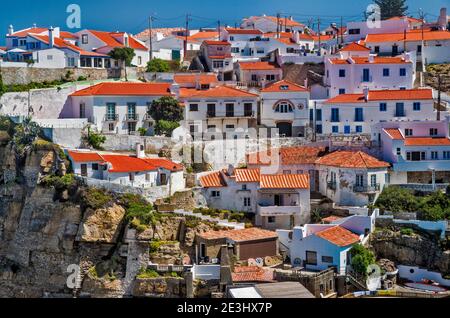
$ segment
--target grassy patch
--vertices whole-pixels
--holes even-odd
[[[410,228],[405,228],[401,229],[400,233],[403,235],[412,236],[415,234],[414,230]]]
[[[113,196],[105,190],[96,188],[87,188],[83,195],[83,200],[87,207],[89,207],[95,210],[109,206],[112,201],[113,203]]]
[[[154,240],[156,241],[152,241],[149,245],[149,252],[150,254],[154,254],[157,253],[162,246],[175,244],[179,242],[173,241],[162,241]]]
[[[59,177],[61,176],[49,175],[46,176],[41,180],[41,184],[46,187],[54,187],[59,190],[64,190],[77,185],[77,180],[76,180],[74,175],[72,174],[66,174],[65,176]]]
[[[157,278],[161,277],[159,273],[154,270],[145,269],[141,269],[140,273],[137,276],[138,279],[148,279]]]

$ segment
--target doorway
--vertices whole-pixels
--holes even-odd
[[[286,122],[279,122],[281,123],[277,123],[277,128],[279,131],[280,136],[288,137],[292,137],[292,123]]]

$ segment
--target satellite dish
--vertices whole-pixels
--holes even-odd
[[[254,261],[256,261],[256,266],[261,267],[265,266],[264,265],[264,259],[260,258],[258,258]]]

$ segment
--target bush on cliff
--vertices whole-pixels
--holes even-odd
[[[113,196],[109,193],[106,191],[102,189],[92,188],[87,188],[83,194],[83,201],[87,207],[89,207],[95,210],[100,209],[106,207],[113,202]]]

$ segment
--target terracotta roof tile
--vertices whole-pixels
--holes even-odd
[[[306,92],[308,91],[305,87],[289,81],[285,80],[280,81],[272,84],[261,90],[263,92],[270,92],[268,93],[275,92],[283,93],[298,92]]]
[[[326,151],[326,147],[320,147],[303,146],[299,147],[293,147],[277,149],[273,149],[273,151],[277,151],[279,154],[279,161],[284,165],[309,164],[314,164],[318,158],[325,154]],[[272,154],[269,150],[269,152],[261,152],[254,154],[247,155],[249,164],[269,165],[271,158]]]
[[[352,42],[340,50],[341,51],[343,52],[348,51],[370,51],[370,48],[364,46],[355,42]]]
[[[333,215],[322,219],[322,222],[326,224],[329,224],[339,220],[343,219],[343,217],[335,216]]]
[[[219,239],[226,238],[235,242],[242,242],[253,241],[279,238],[276,232],[265,230],[258,228],[248,228],[246,229],[237,230],[219,231],[212,231],[203,233],[197,235],[200,237],[206,239]]]
[[[104,162],[104,160],[98,153],[92,152],[82,152],[72,151],[68,151],[69,157],[75,162]]]
[[[405,139],[405,146],[450,146],[450,139],[446,137],[409,137]]]
[[[200,73],[195,73],[191,74],[178,74],[174,75],[174,82],[181,84],[193,83],[195,84],[198,80],[200,84],[206,84],[217,83],[218,81],[217,76],[214,74]]]
[[[374,101],[399,100],[433,100],[432,89],[410,89],[408,90],[382,90],[370,91],[366,102],[364,94],[345,94],[339,95],[324,102],[325,104],[348,103],[364,103]]]
[[[391,139],[396,140],[403,140],[404,138],[404,137],[400,129],[396,128],[386,128],[388,129],[384,129],[384,130],[388,135]]]
[[[258,35],[262,35],[263,33],[263,32],[257,29],[248,29],[230,28],[226,28],[225,30],[230,34],[243,34]]]
[[[292,20],[288,18],[282,18],[278,19],[277,17],[273,16],[266,16],[261,18],[265,18],[271,21],[276,23],[279,22],[279,26],[280,25],[284,26],[285,25],[289,27],[304,27],[305,25],[294,20]]]
[[[310,180],[308,174],[284,174],[282,175],[261,175],[261,180],[260,185],[261,189],[310,189]]]
[[[371,34],[367,35],[366,39],[366,43],[391,42],[401,42],[405,40],[406,42],[417,41],[422,41],[422,32],[415,32],[409,31],[411,32],[406,32],[406,40],[404,33],[393,33]],[[423,33],[425,41],[434,40],[450,40],[450,31],[427,31]]]
[[[220,41],[206,40],[208,41],[204,41],[203,43],[209,46],[219,45],[220,46],[231,46],[231,44],[229,42],[225,41]]]
[[[221,172],[217,171],[217,172],[210,173],[206,175],[200,177],[199,180],[202,187],[206,188],[225,187],[227,186],[226,182],[223,177]]]
[[[148,163],[143,160],[133,157],[122,155],[101,155],[104,160],[112,165],[112,168],[108,172],[115,173],[128,173],[133,172],[150,171],[154,171],[158,168]]]
[[[386,168],[390,166],[390,164],[386,162],[381,161],[361,151],[337,151],[324,156],[315,162],[322,165],[338,167],[345,168],[361,168],[365,169],[378,168]]]
[[[16,32],[11,35],[6,35],[9,37],[25,37],[29,35],[30,34],[40,34],[45,32],[48,31],[48,28],[45,28],[37,27],[35,28],[30,28],[22,30]]]
[[[273,282],[275,279],[274,275],[274,271],[270,269],[253,266],[249,267],[250,266],[240,267],[235,267],[234,271],[232,274],[232,279],[234,283],[241,282]]]
[[[267,62],[263,62],[257,61],[259,62],[239,62],[239,66],[241,70],[273,70],[278,69],[280,68],[271,63]]]
[[[339,226],[335,226],[314,234],[338,246],[345,247],[359,242],[359,236],[355,234],[350,231]]]
[[[260,169],[237,169],[236,168],[235,173],[236,182],[240,183],[253,182],[259,182],[260,180]]]
[[[93,96],[97,95],[114,96],[170,96],[170,84],[164,83],[145,83],[123,82],[103,82],[105,83],[100,83],[81,90],[77,91],[69,96]]]
[[[213,98],[242,97],[250,97],[254,98],[258,97],[258,95],[250,93],[246,91],[227,86],[223,85],[215,87],[205,90],[200,90],[189,88],[180,88],[180,98]]]
[[[172,172],[174,172],[183,171],[184,169],[183,165],[175,163],[170,160],[162,158],[143,158],[140,160],[142,160],[151,165],[156,167],[163,168]]]

